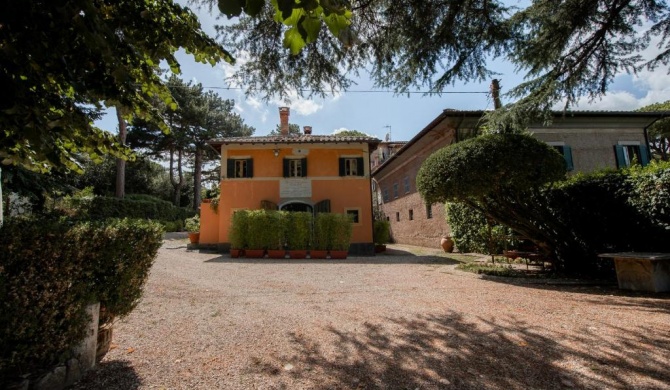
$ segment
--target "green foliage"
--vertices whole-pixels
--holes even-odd
[[[184,230],[184,220],[168,221],[162,220],[158,222],[160,222],[165,232],[180,232]]]
[[[288,212],[282,211],[267,211],[267,219],[268,224],[266,226],[267,242],[264,247],[271,250],[279,250],[284,248],[286,244],[286,240],[288,221]]]
[[[245,249],[250,246],[248,244],[249,240],[248,236],[249,232],[249,211],[244,210],[234,211],[231,223],[231,227],[229,235],[230,244],[232,249]]]
[[[314,227],[314,249],[321,250],[348,250],[350,244],[352,232],[352,222],[349,216],[344,214],[330,213],[319,213],[316,217]]]
[[[637,0],[618,2],[599,0],[538,0],[526,2],[524,6],[501,0],[477,0],[443,1],[439,0],[375,1],[359,0],[343,1],[319,0],[253,1],[254,7],[248,8],[250,2],[231,0],[194,0],[199,3],[235,5],[225,9],[227,16],[241,16],[236,23],[219,26],[225,46],[239,53],[248,53],[250,60],[238,69],[232,79],[247,86],[249,93],[263,92],[265,98],[288,96],[289,90],[308,91],[319,94],[348,89],[360,69],[370,70],[376,87],[391,88],[397,92],[407,92],[412,87],[422,87],[435,92],[443,91],[457,81],[488,81],[496,72],[487,65],[494,59],[505,59],[524,73],[524,82],[509,93],[516,102],[500,112],[496,120],[516,125],[537,118],[542,110],[549,110],[556,104],[574,105],[581,96],[596,98],[604,95],[615,76],[623,70],[630,71],[667,65],[670,55],[670,14],[667,2],[659,0]],[[650,61],[640,54],[652,47],[653,42],[661,42],[657,56]],[[326,17],[330,5],[343,9]],[[642,33],[639,26],[652,26]]]
[[[653,162],[645,168],[641,168],[638,164],[633,166],[626,171],[629,175],[628,181],[631,183],[632,191],[631,195],[628,199],[628,203],[644,217],[656,225],[664,229],[670,233],[670,210],[668,207],[670,204],[670,162]]]
[[[0,7],[0,24],[4,27],[0,41],[0,85],[4,86],[0,100],[0,159],[5,164],[18,164],[33,170],[45,171],[57,166],[80,172],[78,157],[86,153],[93,161],[106,154],[129,159],[130,150],[118,143],[113,134],[91,126],[101,107],[122,107],[128,119],[133,116],[155,123],[164,130],[168,129],[155,103],[160,100],[165,106],[174,106],[173,97],[162,81],[158,71],[160,62],[166,63],[174,74],[180,71],[175,54],[182,47],[199,62],[214,64],[223,60],[232,62],[230,55],[214,40],[203,32],[196,17],[190,10],[171,1],[122,0],[118,1],[78,0],[63,2],[30,2],[19,0],[6,0]]]
[[[138,303],[151,266],[162,241],[162,228],[156,223],[144,221],[116,220],[74,223],[65,221],[38,219],[15,219],[6,222],[0,231],[0,302],[0,387],[4,388],[8,381],[24,374],[31,374],[65,361],[71,356],[71,349],[83,338],[88,320],[84,310],[86,304],[100,301],[110,317],[126,316]]]
[[[482,274],[494,276],[509,277],[516,277],[523,276],[523,273],[509,266],[490,264],[489,263],[485,264],[476,263],[466,263],[460,264],[456,267],[457,269],[478,274]]]
[[[663,118],[653,123],[648,129],[649,142],[652,154],[656,158],[665,161],[670,160],[670,118]],[[670,111],[670,100],[660,103],[656,103],[643,107],[638,111],[645,111],[649,112],[660,111]]]
[[[373,228],[373,240],[375,244],[382,245],[386,244],[390,242],[390,222],[385,220],[375,220]]]
[[[345,137],[370,137],[370,136],[360,131],[356,130],[345,130],[334,134],[334,136]]]
[[[290,123],[289,126],[289,135],[300,135],[301,131],[300,126],[296,124]],[[277,124],[275,129],[274,129],[267,135],[281,135],[281,125]]]
[[[473,252],[493,255],[502,253],[503,249],[513,249],[514,243],[512,239],[513,233],[510,229],[498,223],[489,220],[481,212],[462,203],[448,203],[445,206],[447,222],[451,228],[452,237],[459,251],[466,253]]]
[[[451,145],[437,151],[426,159],[419,170],[416,181],[418,190],[427,203],[439,203],[450,201],[478,200],[503,191],[515,191],[522,192],[562,178],[565,174],[565,164],[563,158],[550,146],[528,135],[516,134],[487,134]]]
[[[78,218],[85,219],[99,220],[110,218],[138,218],[156,220],[172,221],[181,220],[195,215],[194,211],[182,208],[176,207],[169,202],[144,195],[132,195],[125,198],[103,197],[99,196],[89,197],[77,197],[77,196],[65,198],[62,207]]]
[[[289,249],[301,250],[310,248],[311,244],[313,217],[312,212],[292,212],[287,214],[288,220],[288,225],[286,231],[286,241]]]
[[[248,249],[266,249],[272,243],[272,234],[267,227],[270,223],[270,215],[271,211],[265,210],[254,210],[248,212],[248,227],[247,231]]]
[[[185,219],[185,227],[186,231],[193,233],[201,231],[200,230],[200,218],[198,214],[197,214],[193,216],[193,217]]]

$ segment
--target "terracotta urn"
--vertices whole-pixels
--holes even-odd
[[[441,239],[440,244],[444,251],[448,253],[449,253],[453,252],[454,248],[454,243],[453,239],[449,236],[443,236]]]

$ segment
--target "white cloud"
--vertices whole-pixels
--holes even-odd
[[[253,97],[250,97],[246,99],[246,104],[257,110],[260,110],[262,106],[262,104],[258,99]]]
[[[315,113],[323,108],[323,103],[319,104],[313,100],[307,99],[298,95],[297,91],[289,91],[287,99],[273,99],[269,102],[275,104],[278,106],[287,106],[291,108],[291,113],[295,113],[304,116],[308,116]]]

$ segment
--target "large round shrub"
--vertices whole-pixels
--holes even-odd
[[[509,189],[521,191],[563,178],[566,172],[564,160],[552,147],[526,134],[487,134],[448,146],[435,152],[424,161],[417,175],[417,188],[427,203],[440,203],[448,201],[462,201],[466,199],[480,199],[488,195],[504,189]]]

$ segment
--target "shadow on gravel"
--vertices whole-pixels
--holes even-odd
[[[203,262],[209,263],[247,264],[326,264],[330,265],[347,264],[427,264],[449,265],[459,264],[459,261],[437,256],[381,256],[359,257],[350,257],[346,259],[277,259],[265,258],[261,259],[245,258],[232,258],[227,254]]]
[[[71,388],[77,390],[132,390],[140,388],[142,384],[141,380],[134,369],[129,362],[125,361],[112,360],[99,363],[95,370],[86,375],[86,377]]]
[[[631,388],[660,389],[670,383],[670,372],[666,369],[670,357],[670,334],[651,329],[641,328],[632,333],[623,329],[595,324],[587,329],[556,332],[521,321],[512,316],[489,320],[478,318],[469,320],[457,313],[452,312],[443,316],[426,315],[411,319],[389,319],[383,324],[365,323],[355,331],[331,328],[325,329],[336,339],[330,342],[305,338],[301,333],[290,334],[295,354],[256,367],[258,375],[276,376],[288,358],[294,369],[286,373],[301,383],[310,383],[310,388],[323,389],[339,388],[450,389],[494,389]],[[570,328],[570,318],[565,318],[566,327]]]

